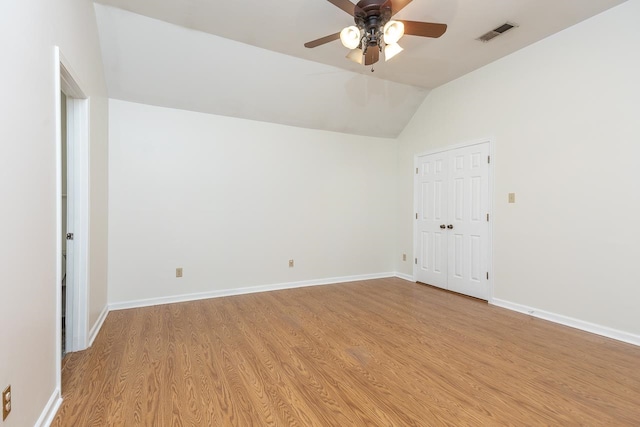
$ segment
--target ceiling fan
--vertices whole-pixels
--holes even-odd
[[[304,47],[313,48],[340,39],[343,45],[351,50],[347,58],[364,65],[371,65],[379,61],[380,51],[384,52],[385,62],[404,50],[398,44],[399,39],[405,34],[424,37],[437,38],[444,34],[447,28],[446,24],[411,21],[390,20],[392,17],[409,4],[413,0],[361,0],[355,5],[349,0],[327,0],[331,3],[354,17],[355,26],[346,27],[342,31],[305,43]]]

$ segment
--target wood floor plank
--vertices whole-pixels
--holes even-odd
[[[92,348],[66,356],[63,368],[63,402],[52,426],[376,426],[475,425],[640,425],[640,348],[496,307],[480,301],[397,279],[382,279],[326,286],[304,288],[110,312]]]

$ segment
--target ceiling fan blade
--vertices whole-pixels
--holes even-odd
[[[327,0],[331,3],[337,7],[341,9],[352,16],[354,16],[355,5],[350,1],[348,0]]]
[[[437,38],[441,36],[445,33],[447,29],[447,25],[438,23],[432,23],[413,21],[405,21],[401,21],[404,25],[404,34],[424,37]]]
[[[341,37],[339,32],[311,41],[309,41],[303,45],[307,48],[314,48],[332,41],[337,40]]]
[[[375,63],[379,60],[379,50],[376,45],[366,50],[365,57],[364,65],[371,65]]]
[[[410,3],[413,0],[393,0],[392,3],[392,16],[396,14]]]

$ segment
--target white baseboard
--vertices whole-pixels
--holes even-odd
[[[106,304],[103,310],[98,318],[96,322],[90,330],[88,346],[86,347],[91,347],[104,322],[108,314],[109,310],[109,306]]]
[[[395,277],[396,273],[390,272],[381,273],[349,276],[320,279],[285,283],[219,290],[206,292],[162,297],[120,302],[113,303],[109,304],[109,311],[118,310],[182,302],[246,294],[304,287],[325,285],[349,282],[384,278]]]
[[[635,345],[640,346],[640,335],[637,335],[596,324],[543,310],[500,299],[493,298],[488,303],[514,311],[522,313],[560,324],[585,331],[624,342]]]
[[[415,283],[416,281],[412,275],[410,275],[398,272],[395,272],[394,275],[395,277],[408,281],[413,282]]]
[[[46,427],[50,426],[62,402],[61,394],[59,388],[56,388],[53,393],[42,412],[40,416],[34,425],[34,427]]]

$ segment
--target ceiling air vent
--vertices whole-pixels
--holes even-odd
[[[508,23],[503,24],[479,37],[477,40],[481,41],[486,43],[496,37],[501,35],[515,27],[518,25],[512,23],[506,22]]]

